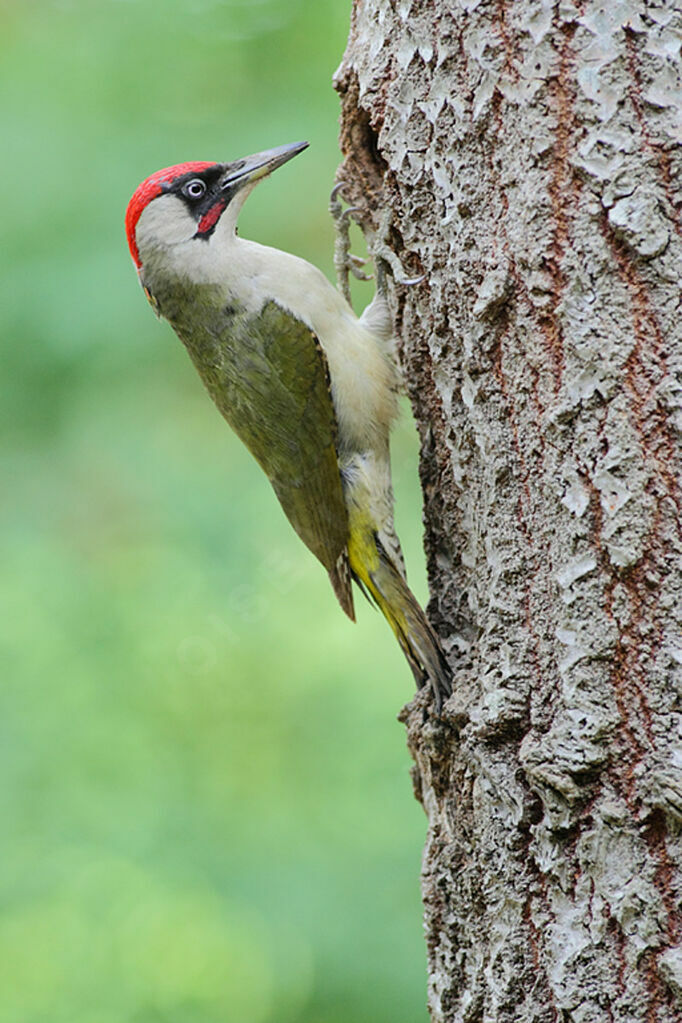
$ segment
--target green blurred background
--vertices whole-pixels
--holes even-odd
[[[0,861],[0,1021],[12,1023],[409,1023],[425,1020],[425,974],[418,878],[425,820],[411,792],[403,730],[394,715],[412,693],[412,678],[384,621],[361,601],[355,628],[342,616],[323,571],[291,531],[266,481],[215,412],[176,337],[147,308],[126,248],[122,222],[126,203],[139,181],[161,166],[190,159],[229,159],[305,137],[311,149],[262,185],[246,205],[241,234],[294,251],[331,272],[332,231],[326,207],[336,165],[338,102],[329,80],[344,51],[350,4],[336,0],[194,0],[153,3],[148,0],[7,0],[0,4],[0,69],[3,149],[1,411],[3,480],[0,595],[2,850]],[[425,599],[414,430],[406,414],[397,430],[394,454],[399,526],[416,592]]]

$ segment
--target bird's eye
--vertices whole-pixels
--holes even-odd
[[[193,179],[186,184],[183,189],[184,194],[189,198],[193,200],[197,200],[204,196],[206,189],[206,185],[202,179]]]

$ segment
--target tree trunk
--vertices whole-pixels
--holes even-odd
[[[667,1021],[681,1019],[682,763],[680,692],[682,625],[680,444],[682,392],[680,170],[682,9],[671,1],[565,0],[355,0],[348,49],[335,80],[341,96],[345,194],[370,240],[384,206],[393,212],[389,243],[410,277],[425,273],[423,284],[391,290],[406,381],[419,427],[432,617],[455,668],[455,690],[441,723],[425,712],[431,697],[423,690],[404,713],[417,793],[429,818],[423,873],[431,1013],[434,1021]]]

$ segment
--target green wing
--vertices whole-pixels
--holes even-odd
[[[313,331],[289,312],[271,300],[256,317],[247,317],[232,309],[224,309],[219,316],[212,312],[194,320],[191,332],[173,322],[218,409],[264,469],[285,512],[298,535],[328,571],[342,606],[353,617],[350,575],[347,566],[348,517],[342,489],[336,446],[337,426],[325,355]]]

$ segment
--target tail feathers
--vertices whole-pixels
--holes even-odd
[[[435,632],[401,574],[378,542],[378,562],[370,570],[364,565],[351,564],[354,573],[363,584],[389,623],[413,672],[418,688],[428,683],[433,691],[437,713],[441,709],[443,701],[452,693],[452,678],[450,669]]]
[[[355,621],[354,602],[352,588],[352,576],[347,549],[344,549],[333,568],[329,572],[329,578],[335,594],[343,610],[354,623]]]

